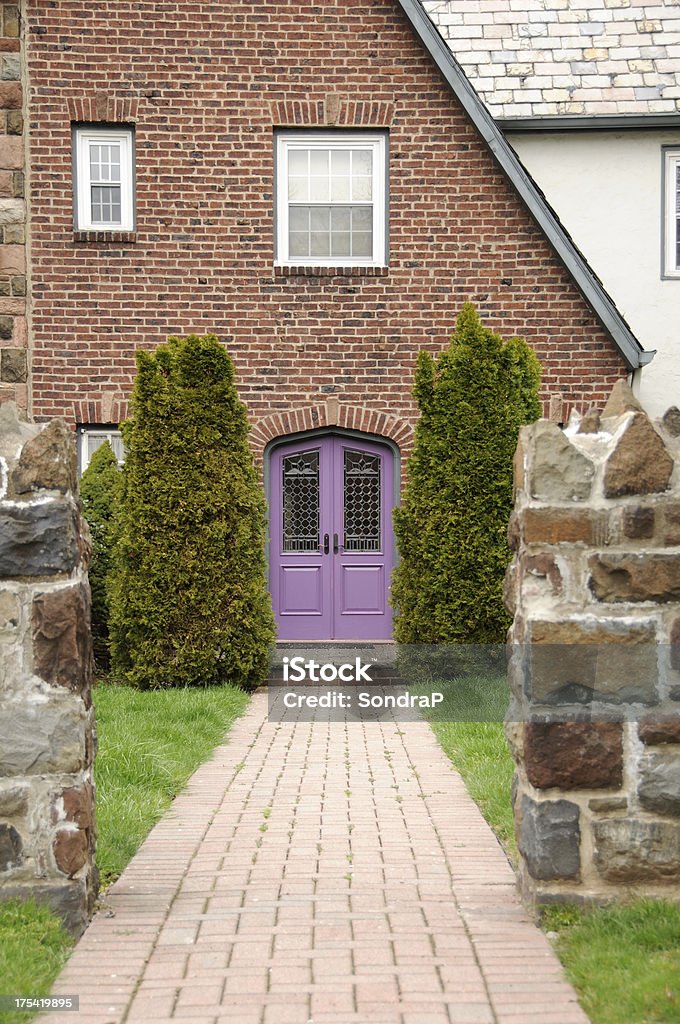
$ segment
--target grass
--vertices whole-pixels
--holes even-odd
[[[63,929],[58,919],[48,909],[39,906],[32,901],[22,903],[13,901],[0,904],[0,995],[43,996],[48,994],[53,981],[72,949],[73,940]],[[5,1024],[16,1024],[30,1020],[31,1014],[24,1011],[0,1011],[0,1020]]]
[[[571,908],[549,908],[543,914],[543,927],[557,933],[556,948],[568,976],[578,992],[582,1006],[594,1024],[678,1024],[680,1020],[680,906],[664,901],[638,900],[629,904],[588,911]]]
[[[246,693],[231,686],[145,691],[100,682],[94,693],[99,741],[95,770],[97,789],[97,859],[104,887],[121,873],[148,833],[195,770],[222,739],[236,717],[243,713],[248,702]]]
[[[502,721],[509,701],[505,679],[473,677],[422,687],[411,687],[412,692],[442,690],[445,698],[443,704],[429,715],[430,723],[441,746],[463,778],[470,793],[501,842],[512,863],[517,863],[517,852],[510,796],[514,765],[505,739]],[[484,720],[476,721],[468,720],[475,714]]]
[[[244,712],[249,696],[235,687],[223,687],[144,691],[100,682],[94,691],[99,745],[95,768],[97,787],[97,859],[104,887],[117,877],[196,768],[222,739],[236,717]],[[0,994],[31,996],[46,995],[74,944],[55,916],[35,903],[0,903]],[[32,1014],[25,1011],[0,1012],[2,1024],[30,1021]]]
[[[586,910],[570,906],[555,906],[543,910],[542,925],[546,931],[556,933],[555,948],[592,1024],[680,1024],[680,905],[666,901],[636,900],[627,904]],[[502,843],[512,861],[517,859],[510,791],[514,766],[500,721],[453,720],[460,709],[458,703],[446,699],[444,712],[438,711],[431,725],[442,747],[462,776],[471,795]],[[481,717],[487,717],[485,698],[480,701]],[[480,682],[473,689],[482,690]]]
[[[465,781],[468,790],[499,839],[512,863],[517,863],[517,851],[512,810],[510,800],[510,791],[514,767],[506,744],[502,724],[495,722],[432,722],[431,725],[439,742]]]

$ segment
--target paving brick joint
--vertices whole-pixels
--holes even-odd
[[[195,775],[112,888],[55,985],[52,993],[80,995],[80,1024],[106,1024],[181,1021],[191,1024],[562,1024],[588,1024],[546,936],[536,927],[517,897],[514,874],[497,841],[425,722],[272,723],[266,720],[267,694],[259,692],[227,738]],[[40,1024],[63,1024],[63,1014],[40,1016]]]

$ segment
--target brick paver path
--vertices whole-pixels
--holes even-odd
[[[446,1024],[588,1024],[546,938],[531,922],[517,899],[513,874],[499,846],[426,723],[272,724],[266,720],[266,695],[257,693],[246,716],[235,723],[228,740],[195,775],[106,897],[109,910],[98,913],[58,980],[53,992],[80,995],[79,1024],[185,1021],[190,1024]],[[49,1014],[40,1021],[68,1024],[63,1014]]]

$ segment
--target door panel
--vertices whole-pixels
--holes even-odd
[[[270,574],[273,603],[278,625],[279,639],[389,639],[391,635],[391,612],[387,598],[393,559],[393,540],[391,511],[393,488],[393,455],[387,446],[329,435],[315,442],[292,443],[279,448],[272,454],[270,500]]]
[[[375,615],[384,613],[385,601],[385,593],[384,570],[383,566],[343,565],[341,575],[342,582],[341,605],[343,614],[347,615],[366,614]]]

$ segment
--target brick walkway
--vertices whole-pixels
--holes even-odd
[[[266,695],[256,694],[247,715],[236,723],[228,740],[196,774],[107,896],[108,911],[98,913],[52,991],[80,996],[79,1024],[183,1020],[190,1024],[446,1024],[588,1024],[545,937],[529,920],[516,897],[513,874],[498,844],[426,724],[273,724],[266,722]],[[39,1020],[65,1024],[64,1014],[49,1014]]]

